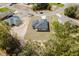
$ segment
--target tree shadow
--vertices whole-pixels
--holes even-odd
[[[11,56],[14,55],[18,55],[18,54],[21,50],[21,45],[19,41],[20,40],[16,40],[18,39],[9,34],[10,38],[6,41],[6,48],[5,49],[7,54]]]

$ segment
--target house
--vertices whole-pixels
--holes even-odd
[[[36,29],[38,31],[49,31],[49,24],[47,20],[48,19],[42,19],[40,20],[34,20],[32,23],[33,30],[34,29]]]
[[[8,25],[13,26],[20,26],[18,25],[22,24],[22,22],[18,16],[13,16],[5,20],[8,24]]]
[[[18,3],[12,3],[8,6],[12,6],[16,4]]]
[[[13,16],[13,13],[10,11],[6,12],[0,12],[0,19],[4,20],[5,19],[10,18],[8,17]]]

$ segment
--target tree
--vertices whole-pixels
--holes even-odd
[[[77,9],[77,6],[70,6],[66,8],[65,7],[64,13],[66,16],[74,18],[75,17],[75,13]]]
[[[33,10],[43,10],[50,9],[50,5],[47,3],[36,3],[34,4],[33,5]]]
[[[79,19],[79,9],[78,7],[75,13],[75,18]]]
[[[4,49],[4,51],[5,49],[7,53],[11,55],[18,49],[21,49],[20,48],[20,44],[18,40],[10,34],[10,28],[4,23],[6,22],[0,22],[0,48]],[[18,51],[19,51],[20,50],[18,50]]]
[[[41,56],[46,55],[44,54],[45,50],[45,49],[43,45],[41,45],[41,42],[34,41],[30,40],[29,39],[26,43],[26,44],[22,49],[22,50],[19,54],[19,55],[24,56]]]
[[[59,56],[61,55],[66,56],[78,56],[79,54],[79,36],[76,36],[77,33],[79,33],[79,27],[75,25],[73,25],[68,22],[67,22],[63,25],[58,22],[54,22],[52,25],[52,27],[54,31],[54,33],[52,35],[51,39],[45,43],[46,49],[47,49],[46,52],[47,50],[46,55]]]

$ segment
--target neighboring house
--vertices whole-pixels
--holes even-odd
[[[12,3],[8,6],[12,6],[16,4],[18,3]]]
[[[69,20],[70,19],[65,16],[58,13],[58,14],[55,15],[59,18],[57,19],[59,23],[63,24],[68,21],[72,22]]]
[[[20,26],[18,25],[22,24],[22,22],[18,16],[13,16],[5,20],[8,24],[8,25],[13,26]]]
[[[9,18],[9,17],[14,15],[13,14],[10,10],[9,12],[0,12],[0,19],[3,20]]]
[[[49,24],[47,20],[48,19],[42,19],[40,20],[34,20],[32,23],[33,30],[34,29],[36,29],[38,31],[49,31]]]
[[[62,24],[63,24],[68,21],[70,23],[74,25],[75,25],[79,26],[79,20],[77,19],[71,18],[67,16],[59,14],[56,14],[58,18],[58,22]]]

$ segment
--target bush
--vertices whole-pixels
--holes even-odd
[[[28,40],[30,41],[27,41],[25,46],[23,47],[21,52],[18,54],[21,56],[41,56],[45,55],[44,52],[45,54],[45,50],[44,46],[41,45],[41,43],[44,44],[42,42],[32,41]]]
[[[47,3],[35,3],[37,4],[33,4],[33,10],[43,10],[50,9],[50,5]]]
[[[79,55],[79,52],[78,51],[79,51],[79,48],[78,47],[79,47],[79,40],[78,40],[79,39],[79,36],[75,36],[76,33],[79,33],[78,31],[79,31],[79,29],[78,29],[79,27],[75,26],[75,25],[70,24],[69,22],[66,22],[64,25],[60,24],[59,22],[54,22],[52,25],[53,26],[52,28],[53,28],[54,31],[56,32],[52,34],[52,36],[50,40],[45,43],[45,46],[47,50],[46,50],[47,52],[46,52],[46,55],[52,55],[52,56],[62,56],[63,55],[63,56],[78,56]],[[74,35],[74,36],[71,35]],[[75,33],[75,34],[74,33]],[[75,37],[74,37],[75,36]]]
[[[77,8],[77,11],[75,13],[75,18],[79,19],[79,8]]]
[[[4,49],[5,51],[6,49],[6,53],[10,55],[11,55],[17,50],[15,49],[20,49],[20,44],[18,40],[11,35],[10,34],[10,29],[4,22],[0,22],[0,48]],[[17,54],[19,52],[18,50]]]
[[[77,9],[77,6],[71,6],[66,8],[65,7],[64,13],[66,16],[74,18],[75,17],[75,13]]]

